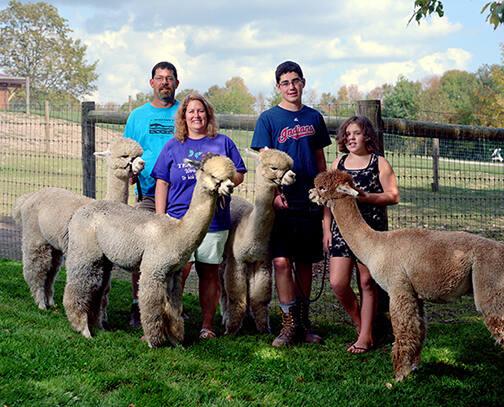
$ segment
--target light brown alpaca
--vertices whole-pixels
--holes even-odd
[[[222,293],[220,302],[223,319],[227,334],[236,334],[241,326],[248,309],[255,321],[256,328],[260,332],[269,332],[269,305],[272,293],[271,268],[271,259],[269,253],[269,241],[275,215],[273,207],[273,201],[280,186],[292,184],[295,180],[295,174],[291,169],[293,165],[293,159],[285,153],[275,149],[266,149],[258,153],[247,151],[258,161],[255,173],[255,201],[254,205],[239,197],[234,197],[231,202],[231,230],[226,244],[225,255],[225,260],[221,269]]]
[[[310,191],[310,197],[315,202],[330,207],[343,237],[359,260],[367,266],[375,280],[390,296],[390,313],[395,339],[392,351],[393,364],[396,381],[404,379],[419,365],[421,349],[426,333],[423,305],[423,301],[446,302],[473,291],[476,308],[482,313],[486,326],[500,345],[504,344],[504,244],[465,232],[436,231],[423,229],[402,229],[386,232],[373,231],[364,221],[356,205],[355,196],[359,194],[353,187],[352,178],[347,174],[336,170],[323,173],[316,177],[314,189]]]
[[[24,194],[16,200],[13,210],[13,218],[22,225],[23,276],[30,288],[31,293],[36,303],[40,309],[46,309],[54,305],[54,282],[63,257],[67,250],[68,234],[68,225],[72,216],[77,209],[93,201],[91,198],[60,188],[47,187],[35,192]],[[110,151],[95,153],[95,155],[107,157],[107,164],[108,170],[106,199],[126,203],[128,199],[128,180],[131,175],[139,173],[144,168],[144,162],[140,157],[143,151],[139,144],[130,139],[121,138],[110,145]]]
[[[67,280],[63,301],[68,318],[73,327],[86,337],[91,337],[92,328],[100,325],[100,307],[107,303],[102,299],[110,281],[110,270],[114,264],[128,271],[140,271],[139,292],[139,305],[142,325],[149,347],[159,347],[168,340],[173,344],[181,343],[184,333],[182,314],[182,292],[181,271],[192,253],[200,244],[206,234],[215,211],[217,198],[231,194],[234,186],[231,180],[235,174],[235,167],[230,159],[223,156],[208,155],[202,162],[194,165],[201,166],[196,173],[197,180],[189,208],[181,220],[134,209],[121,203],[102,201],[93,202],[79,209],[73,216],[69,226],[69,236],[67,264]]]

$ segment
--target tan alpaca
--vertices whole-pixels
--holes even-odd
[[[79,209],[73,216],[69,226],[69,237],[67,263],[67,280],[63,301],[68,318],[74,328],[86,337],[91,337],[92,328],[100,325],[100,308],[110,280],[110,271],[113,265],[132,271],[140,271],[139,292],[139,305],[143,330],[150,347],[159,347],[168,340],[174,345],[183,341],[182,295],[181,270],[205,236],[215,211],[217,198],[231,194],[234,186],[231,180],[235,175],[235,168],[230,158],[208,154],[202,162],[194,165],[201,166],[195,175],[197,180],[189,208],[181,220],[134,209],[121,203],[102,201],[95,201]]]
[[[500,345],[504,344],[504,244],[499,242],[464,232],[437,231],[422,229],[402,229],[386,232],[373,231],[364,221],[357,207],[355,197],[358,193],[353,187],[352,178],[347,174],[336,170],[323,173],[316,177],[314,189],[310,191],[312,201],[330,207],[343,237],[359,260],[367,266],[375,280],[390,296],[390,313],[395,339],[392,351],[393,364],[396,380],[401,380],[419,365],[421,349],[426,333],[423,305],[423,301],[446,302],[473,291],[476,308],[482,313],[486,326]]]
[[[231,204],[231,220],[232,224],[225,251],[225,261],[221,269],[222,292],[221,299],[221,310],[227,335],[237,333],[248,309],[254,319],[258,332],[269,332],[269,305],[272,293],[271,268],[271,259],[269,253],[269,241],[275,215],[273,207],[273,201],[280,186],[285,185],[291,185],[295,180],[295,175],[292,170],[293,162],[292,158],[285,153],[275,149],[266,149],[258,153],[248,151],[257,161],[255,176],[255,201],[254,205],[239,197],[233,197]]]
[[[35,192],[25,194],[17,198],[13,210],[13,218],[22,225],[23,274],[35,301],[40,309],[46,309],[54,305],[54,282],[63,257],[67,250],[68,232],[68,225],[72,216],[77,209],[93,201],[92,199],[61,188],[47,187]],[[140,157],[143,151],[139,144],[130,139],[120,138],[110,146],[110,151],[95,153],[95,155],[107,157],[107,164],[108,170],[106,199],[126,203],[128,199],[128,181],[131,175],[139,173],[144,167],[144,162]]]

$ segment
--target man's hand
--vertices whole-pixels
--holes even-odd
[[[280,193],[274,198],[273,205],[274,209],[277,210],[283,210],[288,208],[288,204],[286,199],[284,195]]]
[[[132,175],[129,179],[129,184],[131,185],[135,185],[138,179],[138,175],[136,174]]]

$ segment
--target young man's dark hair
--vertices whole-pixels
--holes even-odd
[[[177,71],[175,67],[172,63],[164,61],[157,63],[152,69],[152,73],[151,78],[154,78],[155,74],[157,69],[165,69],[170,70],[172,71],[175,78],[175,79],[179,80],[178,79]]]
[[[277,85],[280,81],[280,78],[283,74],[291,72],[294,72],[298,74],[301,79],[303,79],[303,73],[301,67],[296,63],[292,61],[286,61],[282,63],[276,68],[275,75]]]

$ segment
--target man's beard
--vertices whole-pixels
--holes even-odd
[[[159,91],[159,97],[163,102],[168,104],[173,103],[175,99],[174,95],[174,91],[172,91],[168,89],[163,89]]]

